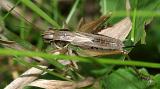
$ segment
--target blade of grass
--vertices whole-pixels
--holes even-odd
[[[20,28],[20,38],[24,40],[25,40],[25,24],[24,20],[21,20],[20,25],[20,26],[24,28]]]
[[[15,7],[19,5],[18,4],[22,1],[20,0],[18,0],[14,6],[6,13],[8,14],[4,14],[6,15],[2,18],[3,21],[8,17],[12,10],[14,10]]]
[[[82,57],[74,56],[60,55],[56,55],[48,54],[40,52],[23,51],[20,51],[9,49],[0,49],[0,55],[17,56],[28,56],[32,57],[37,56],[47,58],[51,60],[63,59],[66,60],[79,60],[77,61],[92,63],[94,61],[95,61],[102,64],[110,64],[123,65],[136,66],[145,67],[156,68],[160,68],[160,64],[158,63],[143,62],[137,61],[127,61],[112,59],[106,58],[108,59],[104,58],[99,58],[95,59],[95,58]]]
[[[73,15],[74,15],[80,1],[81,0],[76,0],[69,13],[66,20],[66,24],[69,24],[70,21]]]
[[[42,43],[44,43],[42,38],[40,36],[38,39],[37,46],[36,47],[41,50],[44,44]]]
[[[22,0],[21,2],[32,10],[44,19],[49,22],[49,23],[57,28],[60,28],[60,25],[50,17],[42,10],[31,1],[29,0]]]
[[[48,61],[48,63],[54,66],[60,70],[62,70],[66,67],[65,66],[55,60],[46,59],[44,59]]]
[[[139,17],[154,17],[152,16],[156,17],[160,17],[160,13],[157,11],[152,11],[140,10],[136,10],[136,16]],[[114,15],[116,17],[123,17],[127,16],[126,13],[126,11],[115,11],[117,12],[113,12],[112,15]],[[131,11],[130,14],[132,16],[134,16],[134,11]]]
[[[132,23],[133,23],[132,26],[131,35],[131,39],[134,43],[135,33],[135,28],[136,22],[135,24],[136,20],[137,8],[137,2],[139,1],[135,0],[135,6],[133,14]]]
[[[102,6],[101,4],[102,12],[101,11],[102,15],[106,15],[107,13],[107,7],[106,3],[107,5],[107,0],[102,0]]]
[[[25,21],[22,17],[20,20],[20,27],[24,27],[22,28],[20,28],[20,38],[24,40],[25,40],[25,35],[26,37],[25,33],[26,35],[25,30],[25,26],[26,28]],[[25,10],[25,6],[23,6],[22,9]]]
[[[51,0],[52,15],[53,17],[51,18],[53,18],[57,21],[59,20],[57,19],[61,17],[61,16],[58,9],[58,0]]]
[[[10,31],[6,28],[5,29],[5,24],[3,20],[1,20],[0,23],[1,28],[3,28],[3,34],[0,34],[6,37],[8,39],[16,42],[25,48],[31,50],[34,48],[35,48],[30,42],[20,39],[17,35]],[[1,15],[0,18],[1,19],[2,19]]]
[[[5,32],[4,30],[3,35],[9,39],[10,40],[12,40],[16,42],[25,48],[29,49],[30,50],[31,50],[36,47],[34,46],[29,42],[19,38],[17,35],[9,31],[8,29],[4,28]]]

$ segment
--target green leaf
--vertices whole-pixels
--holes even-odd
[[[147,80],[142,80],[138,78],[139,77],[134,74],[132,69],[127,68],[125,69],[119,69],[115,71],[109,75],[108,75],[105,77],[104,78],[101,82],[104,88],[105,89],[144,89],[148,86],[147,84]]]
[[[153,80],[154,78],[154,83],[155,87],[152,89],[160,89],[160,74],[158,74],[155,76],[154,76]]]

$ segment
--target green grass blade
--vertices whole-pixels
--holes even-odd
[[[10,40],[12,40],[16,42],[21,45],[21,46],[30,50],[31,50],[35,47],[29,42],[19,38],[18,36],[7,29],[5,27],[4,31],[5,30],[3,34],[4,34],[4,36],[8,38]]]
[[[66,24],[68,24],[70,21],[75,12],[80,1],[81,0],[76,0],[72,8],[69,13],[69,14],[66,20]]]
[[[158,63],[143,62],[137,61],[127,61],[112,59],[100,58],[96,58],[98,59],[92,58],[83,57],[73,56],[59,55],[55,55],[39,52],[24,51],[20,51],[9,49],[0,49],[0,55],[17,56],[28,56],[32,57],[37,56],[50,59],[53,60],[57,59],[72,60],[79,60],[77,61],[92,63],[94,61],[95,61],[102,64],[110,64],[123,65],[136,66],[145,67],[156,68],[160,68],[160,64]]]
[[[50,17],[42,10],[31,1],[29,0],[22,0],[22,3],[31,9],[40,16],[51,24],[57,28],[60,28],[60,25]]]
[[[52,18],[53,18],[57,21],[59,20],[57,19],[61,17],[61,16],[60,12],[59,14],[58,5],[58,0],[51,0],[51,5],[50,3],[52,10]]]
[[[156,11],[152,11],[140,10],[136,10],[136,16],[139,17],[154,17],[152,16],[156,17],[160,17],[160,13]],[[111,13],[116,17],[123,17],[127,16],[126,13],[126,11],[119,11],[121,10]],[[131,11],[130,14],[132,16],[134,16],[135,12],[134,14],[134,11]]]
[[[102,12],[101,11],[102,15],[106,15],[107,13],[107,0],[103,0],[100,2],[102,2],[101,6]]]
[[[135,6],[133,14],[132,23],[133,23],[132,26],[133,27],[131,31],[131,39],[134,43],[135,38],[134,40],[135,36],[135,28],[136,22],[135,24],[136,20],[137,10],[137,2],[139,1],[135,0]]]
[[[24,40],[25,40],[26,37],[25,37],[27,33],[26,33],[25,29],[26,31],[25,26],[26,28],[25,21],[22,17],[20,20],[20,28],[21,26],[20,31],[20,38]],[[23,7],[23,9],[24,9],[24,8]]]
[[[12,10],[14,10],[15,7],[19,5],[18,4],[22,1],[20,0],[18,0],[14,6],[13,7],[9,7],[12,8],[6,13],[8,14],[4,14],[6,15],[2,18],[3,21],[8,17]]]

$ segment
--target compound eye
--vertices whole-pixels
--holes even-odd
[[[45,34],[47,35],[43,35],[43,39],[48,40],[52,40],[53,38],[53,34]]]

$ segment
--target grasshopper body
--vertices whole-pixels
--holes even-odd
[[[59,41],[63,41],[71,43],[73,45],[79,46],[79,47],[92,50],[105,51],[121,51],[123,50],[123,46],[124,46],[122,42],[118,39],[116,39],[111,37],[100,35],[93,34],[80,32],[76,32],[62,31],[57,31],[49,30],[45,32],[44,31],[43,38],[43,39],[49,42]]]

